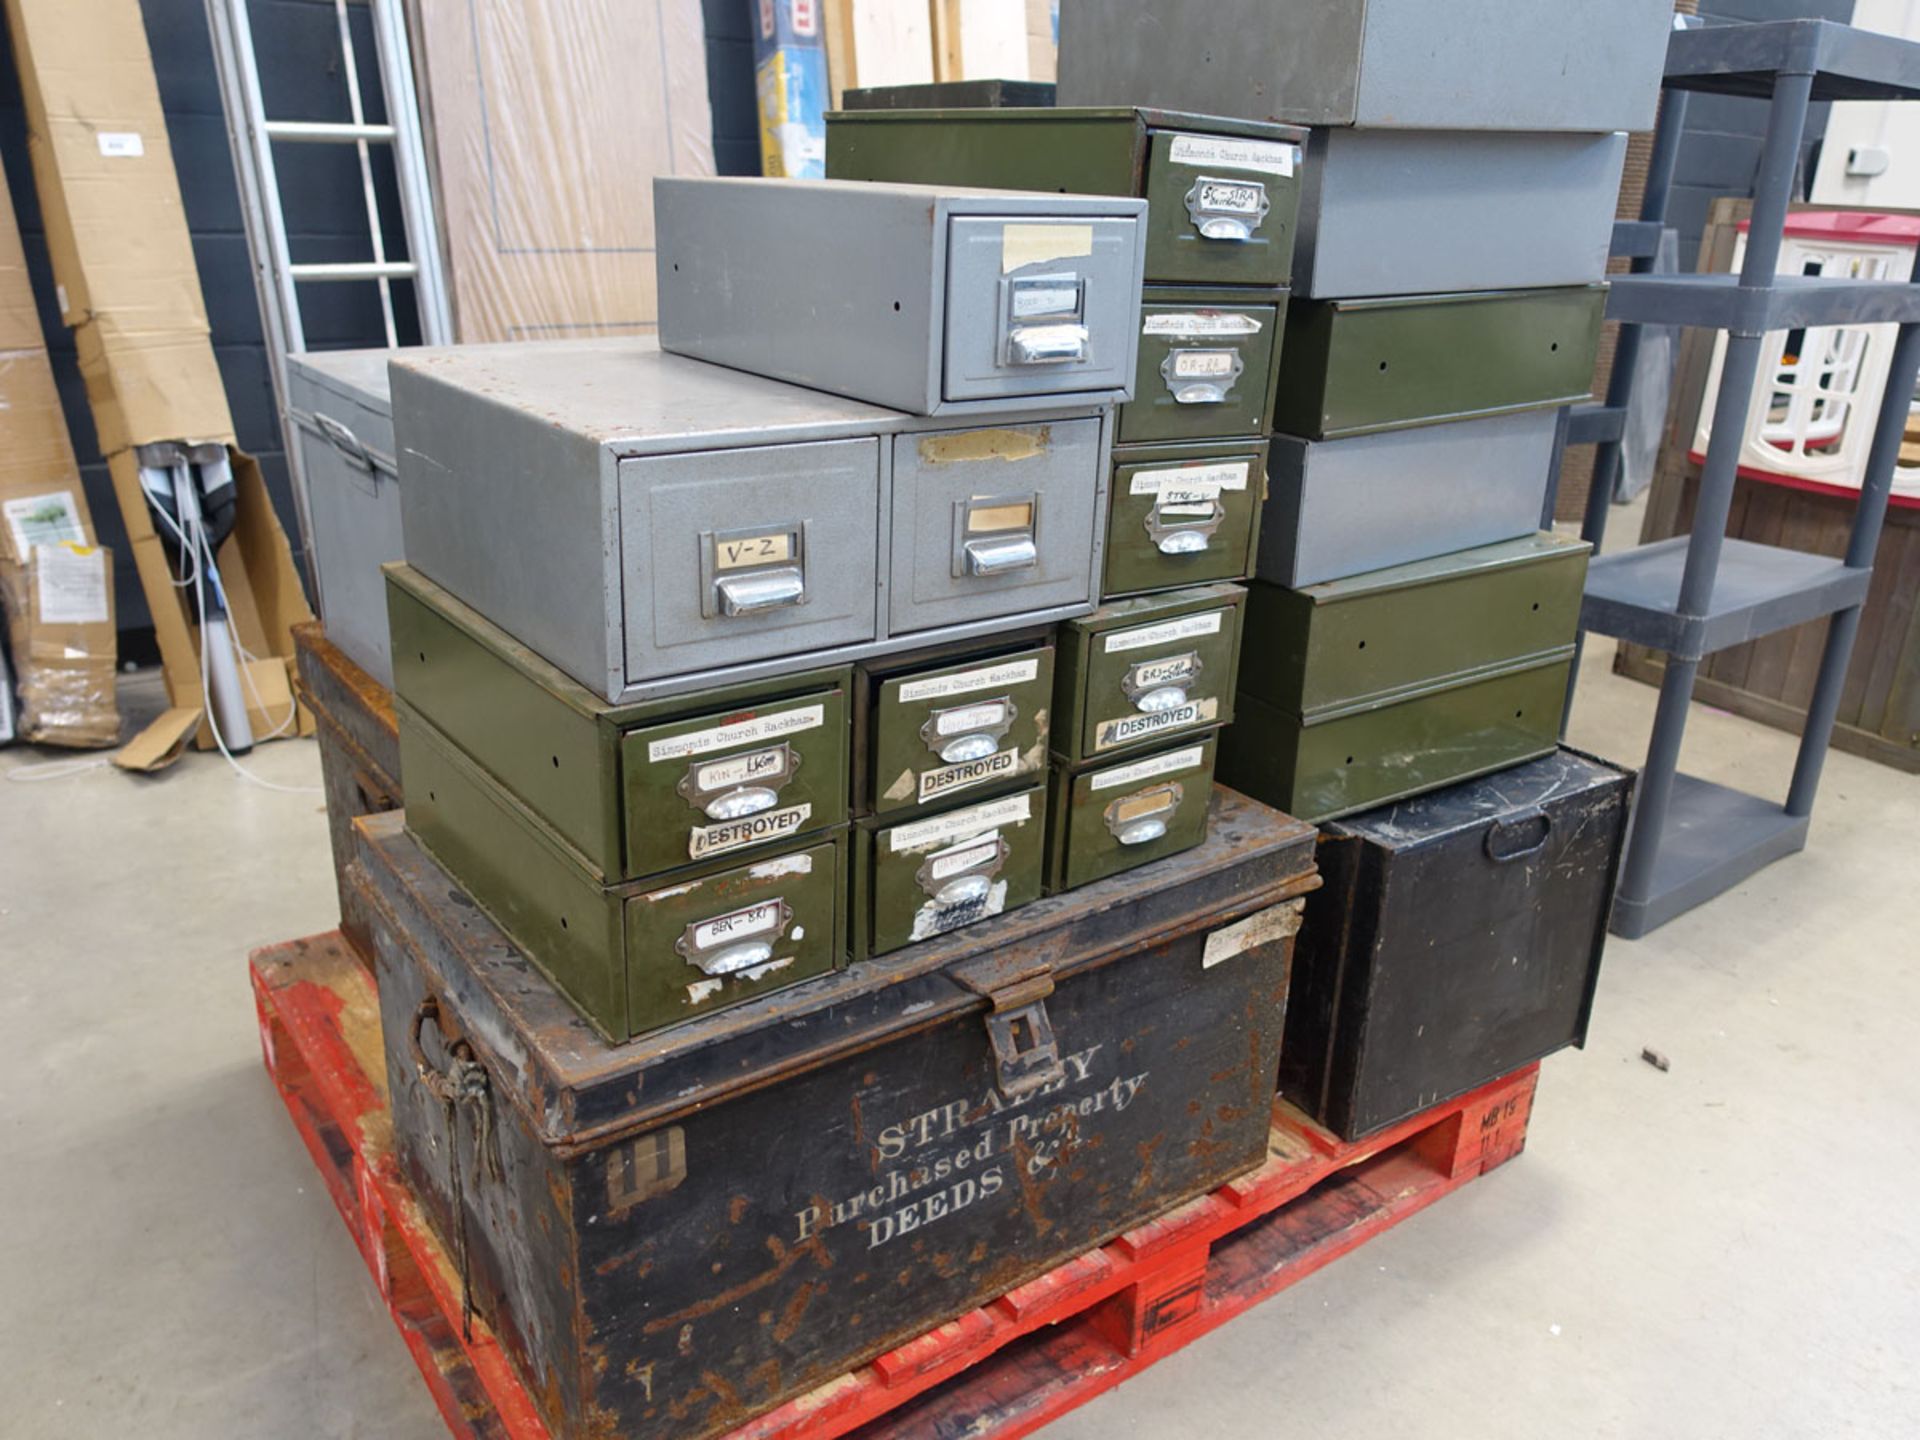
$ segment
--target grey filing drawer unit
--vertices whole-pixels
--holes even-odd
[[[392,351],[383,349],[289,355],[287,409],[298,430],[299,461],[305,480],[310,526],[311,568],[319,611],[329,640],[383,685],[392,686],[392,670],[381,565],[402,559],[402,521],[387,368]]]
[[[1626,134],[1532,132],[1318,129],[1311,132],[1302,185],[1294,289],[1305,298],[1340,298],[1579,285],[1604,279],[1626,147]]]
[[[669,351],[921,415],[995,411],[1034,405],[1125,399],[1132,389],[1146,240],[1146,202],[1139,199],[839,181],[664,177],[655,181],[660,344]]]
[[[916,417],[661,352],[650,339],[472,347],[410,352],[392,369],[410,564],[595,693],[621,704],[713,685],[769,677],[1081,615],[1096,601],[1105,539],[1110,410],[1104,406],[998,415],[970,422]]]
[[[1320,442],[1276,435],[1269,451],[1267,495],[1260,521],[1256,574],[1263,580],[1295,589],[1534,533],[1539,523],[1557,423],[1557,411],[1540,410]]]
[[[1075,0],[1061,9],[1057,100],[1063,106],[1130,104],[1310,125],[1388,128],[1604,131],[1653,129],[1673,9],[1671,0],[1450,0],[1286,0],[1216,0],[1172,7],[1163,0]]]

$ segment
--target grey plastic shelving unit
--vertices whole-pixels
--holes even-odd
[[[1618,472],[1621,432],[1643,323],[1723,329],[1728,337],[1691,534],[1593,560],[1590,567],[1581,628],[1664,651],[1668,657],[1629,843],[1613,908],[1613,932],[1636,938],[1735,885],[1775,859],[1802,849],[1872,569],[1920,359],[1920,260],[1909,282],[1866,282],[1775,274],[1809,104],[1844,99],[1920,100],[1920,45],[1826,21],[1798,20],[1676,30],[1666,58],[1666,96],[1642,219],[1616,233],[1615,252],[1635,254],[1633,272],[1613,280],[1607,316],[1622,323],[1607,401],[1569,412],[1568,439],[1598,442],[1583,535],[1599,549]],[[1738,455],[1765,332],[1806,326],[1889,322],[1900,326],[1846,555],[1838,559],[1726,537]],[[1679,755],[1697,671],[1707,655],[1772,632],[1825,617],[1831,623],[1786,801],[1772,802],[1678,772]],[[1744,261],[1739,275],[1651,275],[1688,91],[1763,99],[1770,107]]]

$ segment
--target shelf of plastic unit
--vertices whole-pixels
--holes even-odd
[[[1582,628],[1692,659],[1863,603],[1872,570],[1848,567],[1834,558],[1728,538],[1722,550],[1709,614],[1685,615],[1677,607],[1690,536],[1679,536],[1590,561],[1581,620]]]
[[[1611,257],[1625,259],[1651,259],[1657,257],[1661,236],[1667,227],[1659,221],[1618,220],[1614,223],[1609,253]]]
[[[1811,101],[1920,99],[1920,44],[1824,20],[1803,19],[1705,26],[1676,32],[1669,41],[1665,87],[1763,99],[1771,97],[1776,77],[1783,74],[1813,75]]]
[[[1626,414],[1625,409],[1600,403],[1588,403],[1569,407],[1565,440],[1566,445],[1598,444],[1620,440],[1623,436]]]
[[[1789,815],[1781,805],[1684,774],[1674,775],[1666,824],[1660,836],[1652,880],[1645,895],[1616,894],[1610,920],[1612,932],[1626,938],[1637,938],[1731,888],[1774,861],[1805,848],[1809,818]]]
[[[1920,283],[1784,276],[1765,287],[1742,287],[1738,276],[1722,274],[1647,275],[1631,274],[1611,278],[1605,318],[1624,323],[1691,326],[1751,335],[1807,326],[1920,322]]]

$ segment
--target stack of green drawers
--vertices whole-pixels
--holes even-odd
[[[1241,585],[1254,565],[1293,255],[1304,130],[1132,108],[849,111],[828,116],[828,174],[836,178],[1136,196],[1149,200],[1147,254],[1134,397],[1117,411],[1100,610],[1060,626],[1047,888],[1071,888],[1200,843],[1222,730],[1231,720],[1246,595]]]

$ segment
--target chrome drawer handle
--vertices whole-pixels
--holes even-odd
[[[1035,567],[1038,562],[1037,544],[1029,533],[999,538],[984,538],[965,541],[964,548],[968,572],[974,575],[992,576]]]
[[[738,576],[723,577],[716,582],[723,615],[729,616],[748,615],[786,606],[798,605],[805,602],[805,579],[802,571],[797,568],[782,568]]]
[[[1089,359],[1090,339],[1087,327],[1079,324],[1052,324],[1021,327],[1013,330],[1008,338],[1009,362],[1014,365],[1026,366],[1080,363]]]
[[[975,733],[957,737],[945,743],[937,752],[941,762],[948,764],[956,764],[983,759],[995,753],[997,749],[997,741],[991,734]]]
[[[774,789],[761,787],[747,787],[724,793],[704,806],[704,812],[711,818],[718,820],[740,819],[770,809],[777,803],[778,795]]]
[[[1182,405],[1199,404],[1219,404],[1227,402],[1237,380],[1245,369],[1245,363],[1239,352],[1233,349],[1199,349],[1189,348],[1170,351],[1160,366],[1163,379],[1175,402]]]
[[[1171,821],[1184,797],[1184,787],[1178,782],[1169,782],[1116,800],[1107,807],[1104,816],[1107,826],[1121,846],[1136,846],[1158,841],[1166,835]]]
[[[1116,831],[1116,838],[1121,845],[1130,846],[1149,843],[1163,838],[1167,832],[1167,823],[1165,817],[1151,817],[1127,824]]]
[[[740,944],[707,956],[694,957],[691,962],[708,977],[724,977],[767,963],[773,957],[773,946],[770,942],[758,941]]]
[[[1194,225],[1204,239],[1244,244],[1253,240],[1255,231],[1271,209],[1265,186],[1259,182],[1221,179],[1202,176],[1185,196],[1185,204]]]
[[[1144,693],[1135,698],[1134,703],[1137,710],[1143,713],[1160,713],[1179,709],[1188,703],[1188,691],[1184,685],[1167,685]]]
[[[992,885],[988,875],[975,874],[960,877],[943,886],[933,897],[936,904],[944,909],[982,902],[987,896]]]
[[[1171,556],[1201,553],[1210,547],[1210,532],[1199,528],[1186,528],[1169,532],[1158,539],[1157,548],[1160,553]]]

